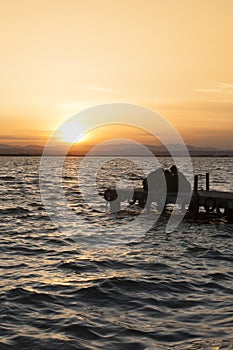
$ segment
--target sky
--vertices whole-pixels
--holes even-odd
[[[1,2],[0,21],[0,41],[1,45],[0,66],[0,143],[24,145],[33,144],[44,144],[50,135],[67,119],[83,110],[103,103],[120,102],[132,103],[155,110],[170,122],[178,131],[187,144],[204,147],[216,147],[222,149],[233,149],[233,27],[232,23],[233,7],[233,0],[55,0],[10,0]],[[129,132],[129,137],[133,135],[141,142],[148,143],[149,139],[146,134],[136,129]],[[97,143],[99,129],[89,137],[83,138],[81,142]],[[125,120],[133,125],[133,116],[128,115]],[[115,137],[118,132],[109,130],[108,137]],[[80,118],[80,127],[89,122]],[[67,131],[62,140],[68,142]]]

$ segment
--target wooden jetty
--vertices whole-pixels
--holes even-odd
[[[182,205],[188,204],[187,212],[196,217],[202,207],[205,213],[216,213],[216,217],[226,217],[228,223],[233,223],[233,193],[229,192],[210,190],[209,173],[206,173],[206,186],[205,190],[198,190],[198,175],[195,175],[194,180],[194,188],[191,194],[189,193],[179,193],[180,202],[176,202],[177,198],[177,193],[166,193],[165,204],[163,198],[163,204],[164,208],[162,208],[158,198],[158,194],[154,196],[150,194],[150,198],[148,201],[148,193],[142,188],[117,188],[114,186],[107,188],[104,193],[104,197],[107,202],[110,203],[110,212],[113,213],[120,211],[121,203],[127,200],[131,205],[137,202],[141,208],[146,207],[147,211],[150,212],[150,206],[152,202],[157,202],[159,210],[163,210],[168,204],[173,204],[175,203]],[[190,194],[191,196],[191,202],[190,199]]]

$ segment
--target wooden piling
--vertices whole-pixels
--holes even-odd
[[[110,213],[113,213],[111,214],[119,212],[121,208],[121,203],[119,199],[119,198],[116,199],[110,202]]]
[[[227,220],[228,224],[233,224],[233,209],[228,209],[227,212]]]
[[[195,175],[194,178],[194,192],[197,193],[198,191],[198,175]]]
[[[210,186],[208,185],[210,185],[209,178],[209,173],[206,173],[206,191],[209,191],[210,190]]]

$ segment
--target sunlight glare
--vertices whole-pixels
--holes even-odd
[[[84,130],[84,128],[82,124],[80,123],[70,123],[64,125],[61,130],[61,140],[66,143],[75,143],[84,141],[86,136],[87,135],[83,134]]]

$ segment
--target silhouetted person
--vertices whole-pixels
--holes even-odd
[[[173,175],[167,168],[164,172],[165,179],[166,181],[167,189],[167,193],[177,193],[178,191],[178,185],[177,178],[173,176]]]
[[[156,201],[159,207],[161,203],[165,202],[164,196],[166,196],[166,188],[164,172],[162,168],[160,168],[156,170],[150,173],[149,174],[142,182],[143,186],[143,188],[147,193],[147,201],[146,206],[148,211],[149,211],[151,203]]]
[[[143,189],[148,192],[148,191],[152,191],[155,192],[159,190],[161,186],[161,184],[164,180],[164,172],[162,168],[160,168],[150,173],[149,173],[147,177],[143,179],[142,183],[143,185]]]
[[[174,165],[170,168],[171,174],[171,188],[175,191],[170,191],[173,192],[178,192],[178,190],[181,192],[191,192],[191,185],[190,183],[182,172],[181,173],[175,165]]]

